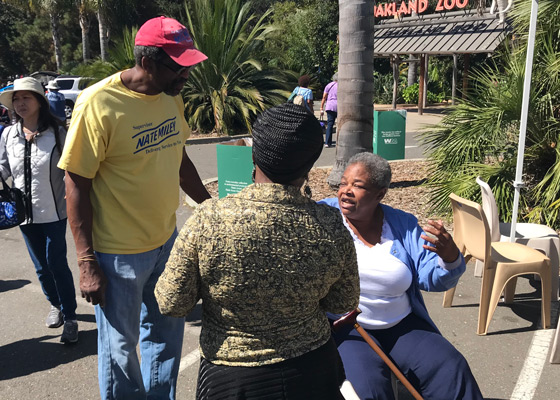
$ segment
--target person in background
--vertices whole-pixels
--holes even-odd
[[[321,103],[320,110],[321,118],[326,110],[327,116],[327,122],[325,142],[325,147],[332,147],[332,135],[334,123],[337,117],[337,85],[338,75],[336,72],[332,77],[332,81],[325,87]]]
[[[64,171],[56,167],[64,146],[65,130],[50,112],[49,105],[40,82],[30,77],[15,80],[13,89],[0,93],[0,102],[13,110],[17,123],[6,128],[0,139],[0,173],[4,179],[12,176],[14,185],[26,194],[27,221],[19,225],[43,291],[51,305],[50,311],[46,319],[46,325],[50,328],[57,328],[64,325],[60,341],[64,343],[73,343],[78,341],[78,326],[76,314],[77,304],[73,277],[67,262],[66,228],[67,222],[65,194]]]
[[[183,339],[184,319],[164,316],[160,312],[154,296],[154,287],[164,268],[177,234],[175,213],[179,205],[179,190],[180,186],[195,202],[202,202],[210,197],[185,149],[185,142],[191,131],[185,119],[183,100],[179,95],[189,76],[190,69],[208,58],[195,48],[188,30],[176,20],[158,16],[145,22],[136,33],[134,52],[136,63],[134,67],[115,74],[85,89],[78,97],[69,128],[68,139],[59,166],[66,171],[67,199],[69,220],[76,246],[82,297],[94,305],[98,332],[98,370],[101,399],[174,399]],[[137,355],[137,344],[141,358],[141,363]]]
[[[338,197],[320,201],[340,210],[344,223],[353,238],[358,260],[361,289],[358,322],[378,344],[425,399],[466,400],[482,400],[481,392],[465,358],[443,337],[430,317],[420,291],[445,291],[455,286],[466,267],[463,257],[441,221],[429,221],[423,232],[414,216],[381,203],[388,190],[391,179],[391,167],[385,159],[373,153],[359,153],[349,159],[338,190]],[[362,400],[394,400],[390,369],[370,347],[355,329],[351,327],[335,335],[348,379]]]
[[[307,190],[301,190],[313,165],[323,149],[322,130],[318,120],[301,106],[287,103],[266,111],[258,118],[253,128],[254,184],[225,198],[209,200],[196,209],[181,231],[165,269],[156,286],[156,297],[163,314],[184,318],[202,298],[202,329],[200,339],[201,358],[197,390],[197,400],[226,399],[295,399],[318,400],[343,399],[339,389],[344,377],[325,311],[346,312],[356,308],[358,301],[359,285],[355,251],[350,235],[344,227],[339,213],[332,208],[315,203]]]
[[[298,80],[298,86],[295,88],[290,96],[289,101],[291,100],[293,103],[298,105],[303,106],[309,111],[313,114],[313,95],[312,90],[308,88],[311,78],[307,75],[302,75]]]
[[[46,97],[49,102],[52,114],[56,117],[64,124],[66,123],[65,102],[65,96],[59,92],[60,88],[58,84],[55,80],[51,80],[45,87],[48,91]]]

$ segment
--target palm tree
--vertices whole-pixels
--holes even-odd
[[[285,85],[289,80],[286,73],[278,69],[264,65],[260,58],[265,40],[276,28],[266,22],[271,11],[266,12],[258,19],[250,13],[251,3],[238,0],[217,0],[210,2],[206,0],[195,0],[185,4],[189,30],[197,47],[208,56],[208,60],[200,64],[192,71],[183,92],[187,119],[193,128],[202,132],[216,131],[220,133],[231,134],[237,130],[250,131],[252,120],[264,110],[285,100],[289,94],[289,88]]]
[[[76,0],[76,4],[78,8],[79,14],[79,22],[81,30],[82,42],[82,53],[83,61],[85,62],[89,61],[91,57],[90,53],[89,34],[90,25],[91,23],[89,15],[94,7],[95,0]]]
[[[100,57],[102,61],[107,61],[107,52],[109,36],[108,29],[107,31],[106,13],[108,10],[107,6],[107,2],[102,0],[97,0],[96,14],[98,21],[99,32],[100,46]]]
[[[82,64],[73,71],[79,75],[86,76],[95,78],[99,80],[115,73],[135,66],[134,47],[134,42],[138,27],[135,27],[123,29],[122,38],[118,38],[113,46],[108,47],[108,61],[103,61],[100,57],[91,63]]]
[[[512,15],[516,32],[516,39],[511,43],[506,43],[502,52],[493,63],[474,73],[472,97],[460,104],[434,128],[424,132],[421,136],[421,142],[428,148],[429,160],[433,166],[427,182],[432,189],[430,201],[431,210],[437,212],[448,210],[447,196],[452,192],[477,200],[481,197],[474,179],[478,175],[488,182],[494,191],[500,214],[506,221],[511,219],[511,207],[514,190],[511,184],[515,175],[517,146],[522,98],[528,21],[530,14],[530,0],[523,0],[517,3]],[[560,139],[560,43],[558,36],[560,29],[560,3],[555,0],[541,0],[540,5],[535,51],[525,154],[524,177],[527,188],[521,199],[519,218],[560,228],[560,153],[558,146]]]
[[[336,159],[335,164],[327,180],[330,185],[334,186],[338,185],[349,158],[355,154],[366,151],[373,152],[373,95],[374,91],[373,82],[373,16],[374,0],[339,0],[339,58],[337,102],[338,106],[337,138]]]
[[[134,9],[137,5],[135,0],[90,0],[90,6],[95,13],[98,21],[98,26],[100,46],[100,57],[102,61],[107,61],[109,53],[109,49],[110,29],[109,20],[112,14],[114,19],[114,14],[118,8],[119,11],[125,9],[127,10]]]
[[[1,0],[5,3],[12,4],[12,5],[28,7],[39,11],[43,11],[49,15],[55,58],[57,69],[59,71],[61,70],[63,61],[62,58],[62,47],[60,37],[60,18],[65,8],[69,4],[68,0],[35,0],[37,1],[29,0]]]

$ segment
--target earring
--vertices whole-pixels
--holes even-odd
[[[253,184],[255,182],[256,168],[254,165],[252,172],[252,180]]]

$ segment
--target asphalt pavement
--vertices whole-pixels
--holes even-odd
[[[2,322],[0,326],[0,400],[19,399],[99,399],[97,383],[96,329],[93,306],[78,298],[79,342],[74,345],[59,344],[60,329],[47,329],[44,324],[49,307],[38,282],[19,229],[0,231],[0,315]],[[443,293],[424,293],[425,301],[432,317],[446,338],[465,355],[486,399],[545,400],[558,399],[560,390],[560,365],[548,364],[549,345],[554,329],[542,330],[540,324],[540,285],[531,277],[519,279],[514,305],[499,305],[492,320],[488,336],[476,336],[476,327],[480,286],[480,279],[473,276],[473,266],[469,265],[457,288],[453,308],[444,309],[441,305]],[[198,366],[198,337],[200,330],[200,307],[198,306],[186,319],[182,361],[178,382],[177,399],[194,399]],[[201,143],[189,140],[186,150],[204,179],[216,178],[216,154],[215,143]],[[421,158],[422,152],[415,139],[415,134],[423,125],[437,122],[441,116],[437,110],[421,117],[410,111],[407,121],[406,159]],[[78,288],[78,272],[73,241],[69,229],[67,233],[69,262]],[[335,148],[325,149],[316,166],[329,166],[334,162]],[[193,210],[183,203],[177,211],[178,226],[181,227]],[[558,302],[553,302],[552,323],[554,328],[558,320]],[[399,399],[407,400],[412,398],[401,385]]]

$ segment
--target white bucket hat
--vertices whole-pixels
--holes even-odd
[[[59,90],[61,89],[57,82],[53,80],[51,80],[46,86],[45,88],[51,90]]]
[[[14,92],[19,91],[31,91],[37,93],[43,97],[47,101],[45,95],[44,90],[40,82],[34,78],[30,77],[23,78],[14,80],[13,89],[4,91],[0,95],[0,103],[12,110],[13,108],[12,99]]]

